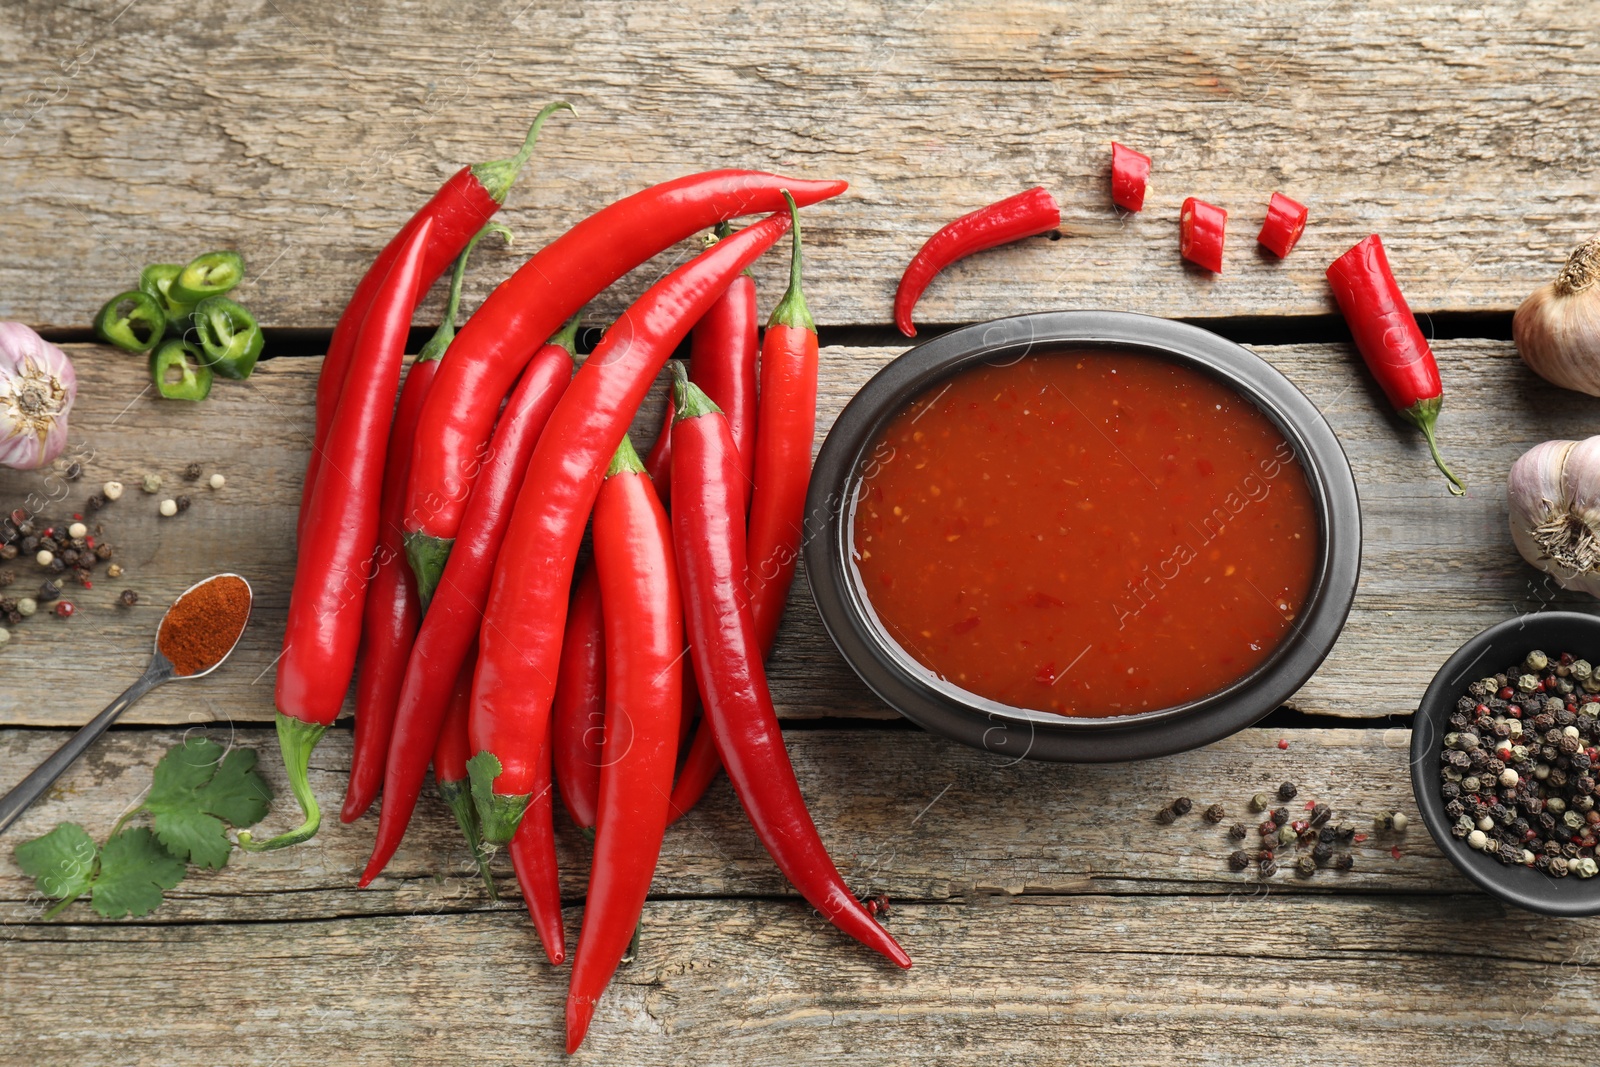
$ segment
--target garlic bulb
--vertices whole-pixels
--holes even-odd
[[[1535,373],[1559,386],[1600,397],[1600,235],[1575,249],[1555,281],[1538,289],[1521,304],[1513,319],[1513,339],[1522,358]]]
[[[1561,586],[1600,596],[1600,436],[1580,441],[1554,441],[1542,443],[1521,456],[1512,467],[1508,479],[1508,499],[1512,537],[1520,553],[1529,563],[1553,576]]]
[[[64,352],[21,323],[0,322],[0,466],[31,470],[55,459],[66,446],[68,433],[67,418],[76,396],[76,373]]]

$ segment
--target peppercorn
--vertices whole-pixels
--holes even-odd
[[[1271,800],[1267,793],[1258,793],[1253,795],[1249,803],[1249,810],[1253,812],[1261,812],[1267,810],[1270,806]]]
[[[1298,835],[1294,829],[1285,825],[1277,831],[1276,840],[1280,847],[1287,847],[1295,843],[1298,839]]]
[[[1250,865],[1251,859],[1248,853],[1242,850],[1236,850],[1229,855],[1228,860],[1230,869],[1234,871],[1243,871]]]
[[[1290,821],[1290,816],[1286,808],[1280,807],[1272,811],[1271,816],[1274,822],[1281,826],[1287,825]]]
[[[131,589],[124,589],[119,596],[120,602],[125,606],[131,607],[137,605],[139,598],[137,592]]]
[[[75,606],[68,601],[62,600],[57,603],[54,609],[55,614],[62,618],[70,618],[75,612]]]
[[[1320,827],[1327,823],[1331,816],[1331,810],[1327,804],[1318,803],[1313,807],[1309,819],[1310,826]]]
[[[1569,872],[1569,866],[1568,861],[1563,857],[1557,856],[1549,859],[1548,862],[1547,873],[1558,878],[1567,876]]]
[[[1215,824],[1222,822],[1226,816],[1226,812],[1224,808],[1221,804],[1213,804],[1207,808],[1203,814],[1204,819],[1208,822]]]
[[[1276,823],[1270,819],[1259,824],[1258,829],[1260,836],[1264,838],[1275,837],[1279,828]]]
[[[1167,825],[1173,823],[1177,817],[1171,807],[1164,807],[1157,812],[1155,816],[1156,822],[1163,825]]]
[[[1333,863],[1335,869],[1341,871],[1348,871],[1352,869],[1354,865],[1353,857],[1351,853],[1345,852],[1335,856]]]
[[[162,485],[162,481],[159,475],[151,474],[144,474],[142,481],[142,488],[145,493],[152,495],[160,491]]]
[[[1326,864],[1333,854],[1333,849],[1331,843],[1323,842],[1318,842],[1310,854],[1316,864],[1321,865]]]
[[[1228,831],[1229,839],[1241,841],[1245,839],[1248,833],[1248,829],[1246,825],[1242,823],[1235,823]]]
[[[176,510],[180,513],[189,509],[191,505],[190,499],[186,496],[181,495],[175,499]]]
[[[1171,802],[1171,809],[1176,815],[1180,816],[1188,814],[1192,808],[1192,800],[1187,797],[1179,797]]]
[[[185,467],[182,475],[185,481],[193,482],[198,480],[202,473],[202,466],[197,462],[191,462]]]
[[[1531,650],[1525,657],[1522,665],[1524,670],[1537,673],[1544,670],[1549,664],[1549,657],[1541,650]]]
[[[1279,870],[1279,866],[1270,852],[1264,853],[1259,865],[1260,874],[1264,877],[1270,877],[1276,874]]]
[[[170,498],[161,501],[158,507],[159,514],[163,517],[174,517],[178,512],[178,507],[176,501]]]
[[[224,476],[219,473],[215,473],[210,478],[208,482],[209,487],[214,490],[219,490],[225,486],[226,480]]]
[[[1292,801],[1297,794],[1298,790],[1295,784],[1289,781],[1285,781],[1278,787],[1277,794],[1278,798],[1283,801]]]
[[[1317,869],[1317,864],[1311,855],[1301,855],[1295,864],[1297,874],[1301,877],[1310,877],[1314,875]]]
[[[0,560],[10,561],[18,557],[19,551],[16,545],[11,543],[0,545]]]
[[[111,559],[114,554],[113,546],[108,543],[101,542],[95,546],[94,551],[97,558],[103,561]]]
[[[108,503],[107,499],[102,492],[95,492],[87,499],[86,504],[87,508],[92,512],[97,511],[104,507]]]
[[[1538,680],[1534,675],[1528,674],[1522,674],[1517,678],[1516,683],[1517,689],[1525,693],[1530,693],[1536,690],[1539,686]]]
[[[120,577],[124,572],[122,567],[117,564],[111,564],[107,569],[107,576],[114,579]]]
[[[15,613],[22,617],[32,616],[37,610],[37,603],[35,599],[27,597],[17,599]]]
[[[1348,821],[1342,821],[1337,827],[1336,832],[1338,840],[1342,842],[1347,842],[1352,840],[1356,832],[1356,828],[1354,824]]]
[[[52,602],[60,597],[60,586],[55,582],[48,580],[41,584],[35,599],[42,603]]]

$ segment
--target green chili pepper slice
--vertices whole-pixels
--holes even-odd
[[[171,286],[184,267],[176,264],[151,264],[141,271],[138,288],[158,301],[167,319],[167,333],[174,335],[181,334],[186,328],[194,307],[193,302],[180,301],[171,294]]]
[[[214,378],[212,369],[198,361],[200,353],[193,345],[181,339],[169,339],[156,348],[149,357],[149,368],[152,381],[160,395],[169,399],[189,401],[202,401],[209,395]]]
[[[179,301],[196,303],[209,297],[221,295],[235,288],[243,279],[244,265],[241,255],[230,251],[217,251],[198,256],[181,269],[171,285],[171,295]]]
[[[240,305],[224,297],[214,295],[199,302],[192,316],[195,333],[205,363],[218,374],[230,379],[243,380],[250,376],[264,345],[264,336],[252,314]]]
[[[95,333],[103,340],[126,351],[142,353],[151,350],[161,339],[166,329],[166,316],[156,298],[139,290],[130,290],[114,297],[106,303],[97,315],[94,324]]]

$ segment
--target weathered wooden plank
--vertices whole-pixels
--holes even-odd
[[[1406,767],[1409,732],[1399,729],[1251,730],[1194,753],[1119,767],[1069,767],[1003,760],[913,730],[802,730],[788,734],[788,747],[815,818],[848,882],[859,893],[938,903],[995,895],[1187,893],[1214,896],[1269,890],[1274,894],[1473,892],[1417,822]],[[376,814],[347,827],[332,818],[347,776],[350,734],[331,732],[314,754],[311,781],[328,814],[313,841],[283,852],[235,857],[222,872],[194,872],[147,921],[162,923],[308,919],[371,914],[454,912],[488,906],[458,831],[430,789],[405,843],[382,877],[364,891],[354,885],[371,849]],[[31,882],[15,866],[9,846],[72,820],[101,836],[142,794],[157,758],[181,735],[174,731],[117,730],[0,841],[0,922],[28,922],[40,913]],[[1356,869],[1299,878],[1290,872],[1293,856],[1271,880],[1229,871],[1227,826],[1238,820],[1252,827],[1246,845],[1259,843],[1247,799],[1286,780],[1299,783],[1296,807],[1318,798],[1368,834],[1374,814],[1398,810],[1411,816],[1415,828],[1402,835],[1374,834],[1350,846]],[[704,804],[669,832],[653,891],[656,897],[795,896],[761,847],[726,781],[718,781]],[[258,748],[277,798],[266,827],[285,826],[295,815],[269,730],[211,728],[208,737]],[[19,779],[61,741],[60,731],[0,732],[0,790]],[[587,881],[588,848],[562,817],[563,895],[581,901]],[[1168,828],[1153,822],[1154,812],[1181,793],[1196,802],[1194,814]],[[498,884],[516,909],[516,890],[506,859],[497,857]],[[1204,822],[1198,812],[1213,803],[1222,803],[1231,816],[1221,826]],[[86,903],[72,906],[69,920],[99,921]]]
[[[71,621],[37,617],[17,629],[0,662],[6,672],[27,670],[22,685],[0,687],[0,722],[15,725],[63,725],[83,722],[141,670],[161,606],[201,576],[226,569],[246,574],[257,588],[257,616],[230,664],[199,685],[175,684],[152,695],[129,713],[129,722],[264,721],[272,717],[270,665],[279,650],[293,566],[292,529],[304,464],[317,359],[270,359],[245,385],[220,384],[204,405],[180,406],[145,395],[142,361],[93,346],[71,346],[83,380],[74,421],[74,444],[87,456],[85,478],[75,485],[47,475],[0,471],[0,504],[12,509],[36,494],[67,493],[47,514],[74,509],[107,477],[125,481],[128,495],[100,515],[128,575],[72,594],[81,610]],[[1593,602],[1555,589],[1516,555],[1506,532],[1502,482],[1516,455],[1547,437],[1584,437],[1598,423],[1600,401],[1557,390],[1528,374],[1507,343],[1451,341],[1438,345],[1448,394],[1439,430],[1445,451],[1472,491],[1465,500],[1449,497],[1417,433],[1392,414],[1348,349],[1333,344],[1260,348],[1321,407],[1345,444],[1361,491],[1365,536],[1362,582],[1350,623],[1329,661],[1292,702],[1304,711],[1362,717],[1409,714],[1436,667],[1469,635],[1512,614],[1555,606],[1586,609]],[[791,717],[890,715],[844,664],[821,628],[801,573],[770,670],[781,712]],[[900,348],[827,348],[817,443],[849,397]],[[153,470],[182,491],[180,472],[192,460],[225,473],[230,483],[220,492],[191,487],[192,510],[166,521],[137,486],[141,473]],[[638,440],[650,440],[659,422],[654,400],[635,422]],[[12,591],[36,584],[40,573],[25,561],[8,567],[20,576]],[[115,605],[125,585],[139,590],[144,602],[132,611]]]
[[[1,35],[0,195],[9,251],[0,267],[0,318],[81,328],[102,300],[133,283],[140,265],[226,245],[243,251],[253,272],[240,296],[273,325],[329,325],[376,249],[445,176],[467,161],[509,154],[540,103],[565,95],[581,115],[554,121],[506,216],[530,251],[604,203],[651,183],[703,168],[744,165],[851,179],[850,196],[809,214],[811,304],[825,324],[887,323],[894,282],[919,243],[945,221],[1007,193],[1043,182],[1062,200],[1066,239],[997,252],[954,271],[927,295],[924,322],[954,322],[1070,305],[1201,316],[1330,311],[1322,268],[1368,231],[1382,230],[1418,310],[1510,310],[1600,218],[1591,199],[1600,138],[1591,120],[1599,63],[1593,1],[1556,9],[1335,1],[1312,9],[1282,0],[1239,0],[1182,20],[1160,1],[1063,7],[1035,0],[927,5],[838,0],[796,11],[774,0],[699,3],[690,19],[676,3],[487,1],[382,9],[279,0],[250,4],[222,32],[175,0],[147,1],[126,17],[112,0],[94,5],[15,5]],[[1192,193],[1232,211],[1228,273],[1215,279],[1179,265],[1176,209]],[[1117,138],[1155,154],[1154,191],[1143,215],[1121,219],[1107,197],[1108,142]],[[1299,252],[1282,264],[1256,251],[1252,240],[1275,187],[1310,204],[1313,222]],[[677,249],[595,306],[605,317],[686,250]],[[758,266],[767,307],[780,288],[780,255]],[[469,288],[481,294],[508,262],[481,263]]]
[[[1228,899],[1060,897],[896,908],[888,921],[916,960],[910,972],[895,972],[794,907],[761,901],[672,901],[647,904],[642,952],[617,977],[601,1002],[579,1063],[680,1064],[782,1065],[848,1061],[874,1064],[1094,1062],[1166,1064],[1204,1059],[1243,1064],[1478,1063],[1588,1064],[1599,1031],[1593,920],[1557,924],[1473,898],[1296,899],[1242,894]],[[560,1063],[567,973],[539,963],[525,918],[499,913],[209,926],[12,928],[0,990],[9,1035],[0,1064],[123,1063]]]

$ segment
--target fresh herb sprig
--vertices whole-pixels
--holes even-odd
[[[226,828],[253,826],[266,815],[272,795],[270,787],[255,769],[258,754],[250,749],[229,749],[208,738],[192,737],[168,750],[154,769],[152,786],[143,803],[120,818],[103,846],[97,846],[88,832],[78,823],[62,822],[47,834],[16,846],[15,859],[24,872],[35,878],[39,894],[58,901],[43,917],[52,918],[86,893],[94,910],[103,917],[143,916],[154,910],[187,873],[186,863],[217,870],[227,863],[232,847]],[[150,827],[126,825],[140,813],[149,815]]]

